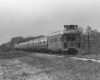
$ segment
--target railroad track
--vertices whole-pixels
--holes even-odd
[[[83,58],[71,57],[72,59],[84,61],[90,61],[98,63],[100,63],[100,60],[96,59],[91,59]]]
[[[41,56],[45,56],[49,57],[47,56],[55,57],[59,57],[63,58],[64,56],[64,58],[69,57],[72,59],[77,60],[86,61],[90,61],[98,63],[100,63],[100,60],[98,59],[93,59],[85,58],[81,58],[76,56],[76,57],[72,55],[68,56],[70,55],[59,55],[47,54],[41,54],[37,53],[39,54],[36,53],[36,55]]]
[[[33,53],[38,56],[52,57],[59,57],[64,58],[62,57],[66,58],[64,57],[70,57],[71,59],[85,61],[90,61],[98,63],[100,63],[100,60],[98,59],[94,59],[84,58],[76,57],[72,55],[64,55],[54,54],[50,53],[52,54],[40,53]],[[16,58],[25,56],[29,56],[30,54],[30,52],[11,52],[7,53],[4,53],[0,54],[0,59],[5,59]],[[32,53],[31,52],[31,54],[32,54]],[[31,56],[30,55],[30,57],[31,57]]]

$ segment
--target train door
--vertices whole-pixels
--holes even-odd
[[[63,48],[65,48],[63,49],[68,48],[68,44],[67,37],[63,35],[62,38],[63,44]]]
[[[78,35],[76,37],[76,47],[80,49],[81,47],[81,37],[82,36]]]
[[[62,38],[63,42],[63,45],[64,49],[67,48],[71,48],[75,47],[75,45],[76,35],[72,34],[64,34]]]
[[[68,46],[67,42],[63,42],[64,48],[67,48]]]
[[[69,44],[69,48],[71,48],[75,47],[75,42],[76,38],[75,34],[68,34],[67,36]]]

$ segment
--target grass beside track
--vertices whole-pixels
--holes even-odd
[[[30,52],[18,51],[10,51],[8,52],[0,52],[0,59],[7,59],[20,57],[27,56],[31,54]]]
[[[19,59],[20,60],[23,62],[27,63],[29,65],[34,67],[35,66],[36,68],[41,70],[42,71],[39,73],[44,74],[50,77],[49,78],[48,80],[100,80],[100,64],[98,64],[94,62],[88,61],[84,61],[86,62],[82,61],[74,60],[68,57],[62,57],[64,58],[58,57],[53,57],[39,56],[40,57],[32,55],[31,54],[31,58],[29,57],[28,56],[26,60],[26,57]]]
[[[98,63],[93,62],[89,61],[83,61],[71,59],[71,58],[67,56],[65,57],[58,57],[54,56],[50,55],[52,56],[48,56],[44,54],[42,54],[42,55],[38,53],[38,55],[33,53],[23,52],[18,52],[20,51],[16,52],[15,51],[13,52],[9,52],[2,54],[0,54],[1,55],[5,56],[6,55],[11,54],[11,56],[14,52],[14,56],[17,55],[17,57],[8,57],[8,59],[0,59],[0,80],[100,80],[100,64]]]

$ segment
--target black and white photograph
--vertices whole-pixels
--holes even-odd
[[[0,80],[100,80],[100,0],[0,0]]]

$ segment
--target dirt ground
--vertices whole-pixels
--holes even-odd
[[[85,62],[83,61],[75,60],[68,57],[58,57],[54,56],[50,55],[52,56],[39,55],[31,54],[33,55],[18,58],[6,59],[0,59],[0,80],[100,80],[100,65],[99,63],[95,63],[90,61],[85,61]]]

